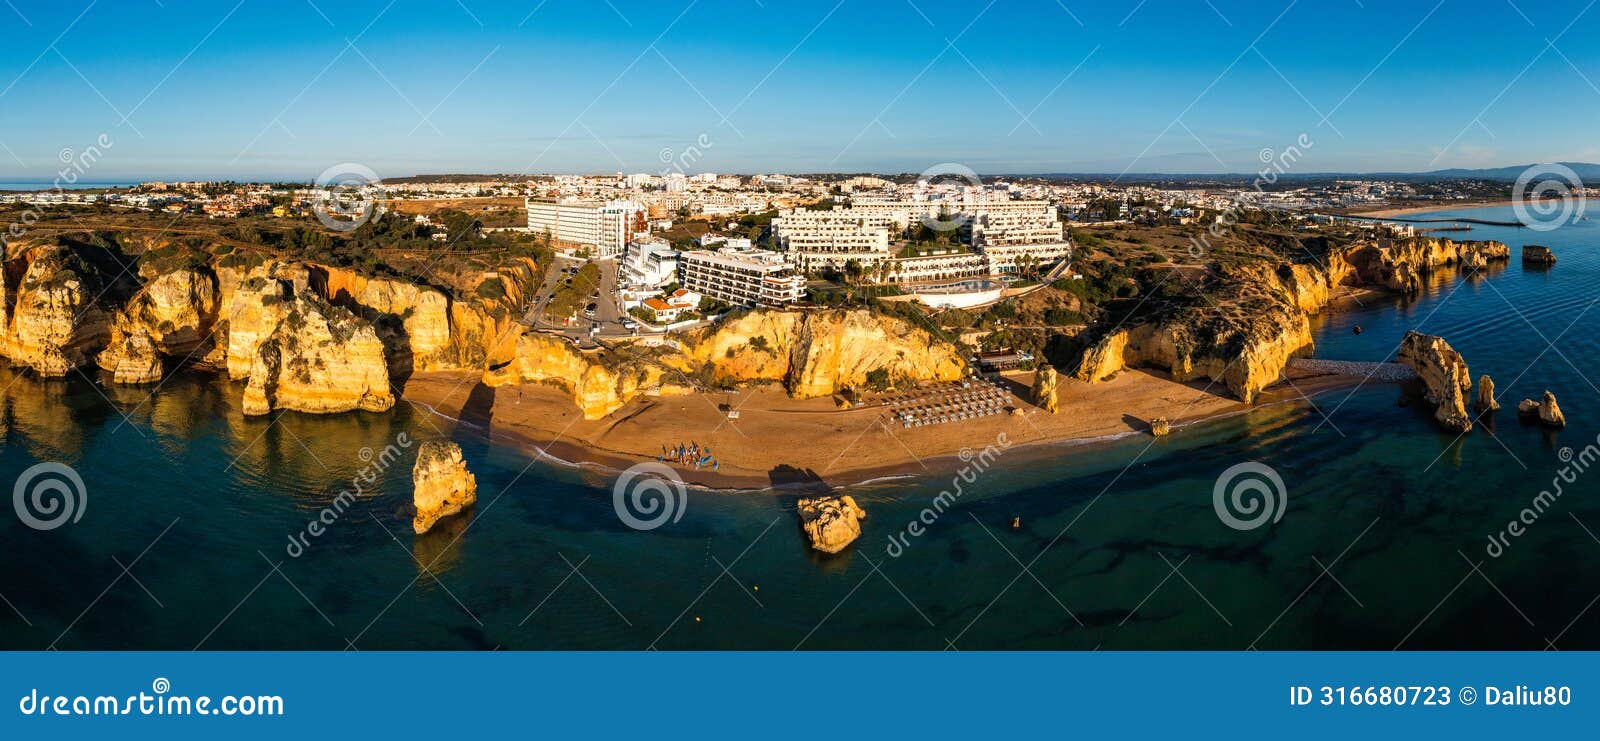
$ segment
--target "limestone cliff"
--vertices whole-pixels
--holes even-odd
[[[1522,417],[1537,419],[1540,423],[1553,428],[1562,428],[1566,426],[1566,421],[1555,396],[1552,392],[1546,390],[1540,401],[1525,399],[1519,403],[1518,412]]]
[[[420,446],[413,472],[415,514],[413,520],[414,532],[419,535],[428,532],[441,518],[457,514],[476,501],[476,481],[474,475],[467,470],[459,444],[445,441],[427,441]]]
[[[869,374],[880,373],[892,384],[958,380],[965,375],[965,366],[956,347],[902,320],[864,310],[835,310],[814,312],[757,310],[689,335],[683,339],[682,357],[672,363],[690,375],[705,370],[713,383],[779,381],[796,398],[820,397],[867,385]]]
[[[1048,413],[1055,414],[1059,409],[1059,378],[1055,368],[1045,363],[1036,372],[1032,392],[1035,404]]]
[[[1309,356],[1314,349],[1309,316],[1321,312],[1337,289],[1348,286],[1374,286],[1407,293],[1420,291],[1425,275],[1451,264],[1478,267],[1509,258],[1509,249],[1501,242],[1457,242],[1447,239],[1423,237],[1398,240],[1373,240],[1315,258],[1313,262],[1273,266],[1258,264],[1235,268],[1214,277],[1201,288],[1199,301],[1144,321],[1118,327],[1100,337],[1085,350],[1075,377],[1092,383],[1104,380],[1128,367],[1145,366],[1163,369],[1181,382],[1203,377],[1226,387],[1236,397],[1250,404],[1258,392],[1279,380],[1289,359]]]
[[[296,297],[270,336],[256,349],[243,399],[245,415],[262,415],[279,408],[314,413],[328,413],[354,410],[385,411],[394,405],[382,344],[371,325],[345,310],[327,305],[318,298]]]
[[[58,377],[87,364],[110,339],[110,315],[100,304],[103,288],[93,268],[66,246],[47,245],[31,249],[17,259],[25,266],[21,280],[15,287],[5,286],[0,302],[4,331],[0,336],[0,354],[13,363],[30,367],[42,376]]]
[[[515,359],[509,363],[486,372],[484,380],[488,386],[545,382],[560,386],[569,392],[586,419],[599,419],[617,410],[629,401],[645,393],[680,393],[687,390],[686,380],[663,365],[651,362],[646,354],[624,355],[598,352],[584,353],[562,337],[529,331],[519,339]]]
[[[96,358],[100,367],[112,371],[116,383],[146,383],[159,379],[162,368],[160,357],[175,357],[181,361],[205,357],[213,343],[213,326],[217,318],[218,300],[216,279],[209,269],[188,267],[165,271],[146,266],[140,273],[148,280],[115,317],[108,347]]]
[[[1489,263],[1508,260],[1511,253],[1506,244],[1495,241],[1476,241],[1456,242],[1447,238],[1417,237],[1397,240],[1379,240],[1358,246],[1347,253],[1347,258],[1363,283],[1407,294],[1421,291],[1424,277],[1440,268],[1453,265],[1479,270]]]
[[[1424,400],[1436,407],[1435,419],[1445,429],[1456,432],[1466,432],[1472,428],[1472,420],[1466,409],[1466,399],[1471,389],[1470,371],[1461,356],[1442,338],[1410,331],[1403,339],[1397,354],[1397,361],[1416,370],[1424,386]]]

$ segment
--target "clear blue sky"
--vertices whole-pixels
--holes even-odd
[[[82,151],[104,133],[113,143],[89,177],[309,177],[348,160],[390,177],[423,172],[653,172],[702,137],[708,143],[692,172],[919,171],[941,162],[963,163],[981,172],[1240,172],[1256,170],[1262,149],[1280,150],[1305,132],[1315,143],[1300,165],[1303,170],[1422,170],[1600,158],[1600,11],[1589,2],[1506,0],[1125,0],[842,0],[375,0],[0,0],[0,180],[53,177],[61,150]]]

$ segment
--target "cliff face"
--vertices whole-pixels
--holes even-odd
[[[142,271],[149,279],[116,316],[108,345],[96,360],[101,367],[112,372],[116,383],[147,383],[161,379],[162,356],[186,359],[204,357],[212,346],[219,299],[216,279],[209,269],[184,268],[168,272]]]
[[[1509,250],[1502,242],[1458,242],[1435,238],[1374,241],[1324,256],[1322,264],[1253,265],[1236,269],[1206,289],[1201,303],[1178,311],[1162,319],[1115,330],[1086,349],[1075,377],[1088,382],[1099,382],[1128,367],[1148,366],[1166,370],[1179,382],[1204,377],[1226,386],[1235,397],[1252,404],[1258,392],[1279,380],[1289,359],[1309,356],[1314,349],[1309,317],[1325,308],[1335,290],[1343,286],[1371,285],[1402,292],[1421,291],[1423,277],[1441,267],[1454,264],[1477,268],[1509,257]]]
[[[587,419],[601,419],[642,394],[677,394],[691,390],[691,378],[708,379],[714,385],[763,381],[780,382],[796,399],[823,396],[865,384],[869,373],[881,370],[891,382],[953,381],[964,377],[964,367],[956,349],[897,319],[862,310],[814,312],[757,310],[684,338],[677,349],[586,353],[559,337],[530,331],[519,338],[513,360],[486,373],[484,382],[492,386],[532,382],[551,382],[569,390]]]
[[[960,380],[966,372],[957,348],[897,318],[880,315],[865,310],[807,311],[754,311],[684,339],[682,359],[675,364],[687,373],[706,368],[715,382],[781,381],[794,398],[824,396],[866,384],[869,373],[882,372],[890,383]]]
[[[383,346],[372,326],[342,309],[332,307],[314,298],[296,297],[270,336],[256,350],[245,391],[243,412],[247,415],[262,415],[279,408],[314,413],[329,413],[355,410],[386,411],[395,402],[390,387]]]
[[[43,376],[58,377],[89,363],[92,356],[110,340],[110,315],[100,305],[101,286],[92,269],[68,248],[56,246],[34,248],[18,258],[26,264],[25,272],[14,289],[7,286],[0,298],[0,317],[5,325],[0,340],[0,354],[13,363],[30,367]]]
[[[560,336],[529,332],[519,339],[515,359],[506,365],[487,372],[483,381],[490,386],[535,382],[546,382],[561,386],[571,393],[574,401],[587,420],[603,418],[642,394],[650,393],[665,394],[683,393],[689,389],[663,367],[635,358],[624,358],[595,354],[585,354]]]
[[[1509,259],[1509,249],[1504,243],[1493,241],[1476,241],[1456,242],[1446,238],[1418,237],[1400,240],[1382,240],[1357,247],[1348,253],[1347,258],[1363,283],[1407,294],[1420,292],[1425,276],[1440,268],[1455,264],[1468,269],[1481,269],[1490,263]]]
[[[1101,381],[1130,366],[1152,366],[1165,370],[1179,382],[1205,377],[1228,388],[1238,398],[1251,404],[1258,392],[1277,381],[1290,358],[1308,356],[1313,349],[1308,310],[1320,309],[1327,301],[1330,288],[1326,272],[1314,266],[1294,265],[1275,270],[1256,266],[1242,269],[1217,290],[1217,297],[1163,320],[1112,332],[1086,350],[1076,377],[1090,383]]]
[[[1442,338],[1410,331],[1403,339],[1397,354],[1397,360],[1416,369],[1424,385],[1424,398],[1430,404],[1435,405],[1435,420],[1445,429],[1456,432],[1466,432],[1472,428],[1472,420],[1466,409],[1466,399],[1472,384],[1469,368],[1460,355]]]

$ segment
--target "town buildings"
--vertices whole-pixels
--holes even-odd
[[[589,248],[594,257],[615,257],[623,252],[631,236],[643,226],[642,209],[633,202],[620,200],[600,202],[586,201],[569,201],[544,198],[527,198],[526,203],[529,230],[547,235],[555,242],[574,248]]]
[[[775,306],[799,301],[805,294],[806,279],[795,272],[781,254],[762,250],[721,249],[717,250],[693,250],[682,253],[680,259],[683,287],[728,304],[746,306]]]

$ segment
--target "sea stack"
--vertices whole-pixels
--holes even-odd
[[[1411,367],[1417,372],[1424,386],[1424,400],[1435,406],[1435,420],[1446,430],[1462,433],[1472,430],[1472,421],[1466,409],[1465,399],[1471,388],[1470,372],[1462,357],[1443,338],[1409,331],[1402,341],[1397,356],[1398,361]]]
[[[1540,402],[1530,399],[1524,399],[1518,406],[1519,415],[1526,418],[1535,418],[1546,426],[1554,428],[1562,428],[1566,427],[1566,421],[1555,396],[1552,392],[1546,390]]]
[[[415,533],[420,535],[429,531],[441,518],[457,514],[476,501],[476,479],[466,468],[459,445],[446,441],[429,441],[421,444],[413,470],[414,490],[413,499],[416,511],[413,523]]]
[[[812,548],[818,551],[831,554],[840,552],[861,535],[860,520],[866,517],[865,511],[859,507],[850,495],[800,499],[798,503],[798,510],[802,525]]]
[[[1033,387],[1033,396],[1035,404],[1046,411],[1053,414],[1058,412],[1059,404],[1059,377],[1053,366],[1046,364],[1037,369]]]
[[[1153,437],[1163,437],[1169,435],[1171,430],[1169,420],[1164,417],[1159,417],[1154,419],[1150,423],[1150,431]]]
[[[1490,375],[1485,374],[1480,377],[1476,400],[1476,408],[1481,412],[1497,411],[1501,408],[1495,397],[1495,387]]]
[[[1556,264],[1556,257],[1548,247],[1537,245],[1524,245],[1522,249],[1522,263],[1543,266],[1549,266]]]

